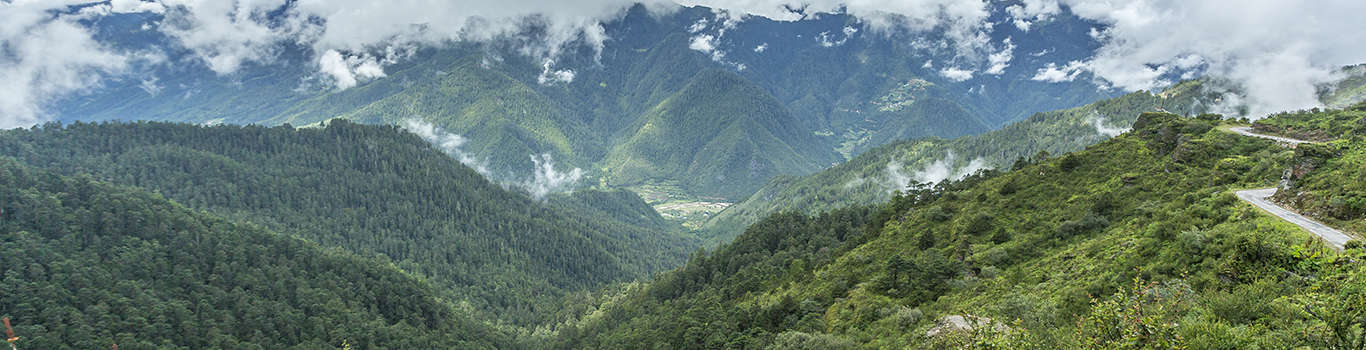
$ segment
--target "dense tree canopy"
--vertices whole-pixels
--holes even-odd
[[[366,126],[338,120],[323,128],[214,126],[208,127],[155,122],[54,125],[0,132],[0,154],[65,174],[89,174],[101,180],[151,189],[185,205],[240,222],[251,223],[333,247],[386,258],[406,270],[421,275],[453,299],[466,302],[501,319],[525,323],[549,312],[557,297],[571,291],[595,288],[609,282],[645,277],[651,272],[677,266],[696,245],[676,228],[670,228],[637,197],[630,195],[599,196],[596,207],[633,213],[635,221],[619,221],[565,204],[577,202],[571,199],[540,203],[495,184],[413,135],[391,126]]]
[[[269,232],[251,224],[239,224],[189,209],[148,191],[108,184],[85,176],[67,177],[0,159],[0,313],[11,318],[24,349],[104,349],[116,343],[122,349],[337,349],[344,341],[356,349],[395,348],[489,348],[510,346],[510,338],[455,310],[428,284],[382,260],[357,255]]]

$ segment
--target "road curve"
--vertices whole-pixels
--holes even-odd
[[[1251,127],[1233,127],[1228,129],[1235,133],[1245,136],[1267,139],[1289,144],[1296,145],[1304,143],[1313,143],[1310,141],[1301,140],[1264,134],[1255,133]]]
[[[1302,228],[1320,237],[1331,246],[1339,251],[1344,249],[1344,245],[1352,238],[1340,231],[1303,216],[1293,211],[1271,202],[1267,198],[1275,194],[1277,190],[1276,188],[1246,190],[1234,192],[1238,198]]]

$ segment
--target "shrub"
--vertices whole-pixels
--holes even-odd
[[[1067,155],[1060,160],[1058,164],[1059,167],[1062,171],[1069,172],[1075,169],[1081,165],[1081,158],[1073,155]]]
[[[1003,248],[998,246],[996,247],[992,247],[975,255],[973,259],[975,263],[988,266],[1001,265],[1009,259],[1009,253]]]
[[[1072,237],[1081,234],[1099,230],[1109,225],[1108,219],[1093,212],[1091,212],[1082,218],[1077,220],[1070,220],[1059,225],[1055,232],[1057,238],[1064,239]]]
[[[942,206],[936,206],[926,210],[928,210],[927,214],[930,219],[937,222],[943,222],[948,220],[952,218],[953,214],[951,210]]]
[[[855,344],[851,341],[838,336],[820,333],[809,333],[793,331],[789,331],[778,334],[772,344],[765,349],[775,350],[777,349],[808,350],[841,349],[850,349],[855,347]]]
[[[994,228],[995,217],[988,213],[979,213],[973,217],[966,228],[968,234],[976,236],[991,232]]]
[[[1187,230],[1181,232],[1178,236],[1178,243],[1182,252],[1188,255],[1192,255],[1199,254],[1203,249],[1205,245],[1205,235],[1202,231],[1196,230]]]
[[[989,239],[994,243],[1000,244],[1007,242],[1011,240],[1011,234],[1006,230],[997,230]]]
[[[979,276],[984,279],[990,279],[998,277],[1001,273],[1000,269],[993,266],[987,266],[980,269]]]
[[[1012,179],[1003,184],[998,190],[998,194],[1003,195],[1003,196],[1012,194],[1018,191],[1020,186],[1013,178]]]
[[[1224,119],[1223,115],[1211,113],[1204,113],[1197,116],[1196,118],[1200,120],[1211,121],[1220,121]]]
[[[900,327],[904,329],[911,328],[920,322],[924,316],[923,312],[918,308],[914,308],[903,306],[892,315],[892,320]]]

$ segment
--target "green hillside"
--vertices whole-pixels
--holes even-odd
[[[121,349],[337,349],[348,343],[354,349],[508,348],[511,337],[481,325],[455,309],[426,282],[410,276],[384,260],[363,257],[270,232],[255,225],[239,224],[176,204],[156,193],[97,181],[88,176],[68,177],[24,166],[4,157],[0,162],[0,315],[12,318],[20,349],[106,349],[115,343]]]
[[[983,166],[993,168],[1009,168],[1018,161],[1048,154],[1061,154],[1078,150],[1111,137],[1101,131],[1119,133],[1134,122],[1140,112],[1162,110],[1185,114],[1196,114],[1205,111],[1199,101],[1212,100],[1201,87],[1202,81],[1191,81],[1173,87],[1159,94],[1141,91],[1071,109],[1038,113],[1027,119],[984,134],[953,139],[925,138],[903,140],[870,150],[842,164],[809,176],[777,178],[748,198],[713,217],[705,226],[714,241],[723,242],[740,233],[747,225],[775,212],[789,210],[810,214],[851,205],[865,205],[888,201],[895,190],[904,190],[905,182],[893,183],[894,172],[909,176],[933,166],[937,162],[963,177],[973,170],[969,165],[976,159]]]
[[[663,101],[641,118],[625,141],[618,144],[603,162],[607,173],[607,183],[614,186],[628,186],[653,182],[676,181],[693,193],[730,198],[743,198],[774,175],[811,173],[835,161],[836,155],[829,151],[813,154],[812,150],[824,148],[814,136],[797,128],[796,121],[787,110],[762,89],[727,71],[710,70],[697,75],[682,90]]]
[[[1328,141],[1320,144],[1305,144],[1297,146],[1293,165],[1284,176],[1275,199],[1304,213],[1308,213],[1333,226],[1361,235],[1366,233],[1366,193],[1366,166],[1366,139],[1366,103],[1361,103],[1346,109],[1327,111],[1303,111],[1279,114],[1271,118],[1257,121],[1254,125],[1259,131],[1304,139]]]
[[[243,223],[251,223],[321,244],[367,255],[379,255],[428,280],[451,299],[467,303],[490,318],[526,324],[553,312],[557,298],[569,292],[596,288],[610,282],[647,277],[650,273],[677,266],[698,243],[664,223],[637,196],[624,194],[599,196],[592,210],[581,210],[558,200],[546,205],[497,186],[416,136],[392,126],[367,126],[336,120],[323,128],[301,129],[227,126],[205,127],[154,122],[56,125],[0,132],[0,154],[68,175],[89,174],[101,180],[149,189],[185,205]]]
[[[936,137],[951,138],[981,134],[990,130],[985,123],[956,103],[940,98],[919,98],[915,102],[901,108],[884,110],[877,118],[882,119],[863,140],[845,140],[856,144],[851,144],[851,154],[860,154],[869,149],[907,139]]]
[[[1366,100],[1366,65],[1353,65],[1355,66],[1345,67],[1339,72],[1343,79],[1328,87],[1320,87],[1319,95],[1324,104],[1330,108],[1339,109],[1345,108]]]
[[[339,117],[363,123],[398,125],[412,119],[422,120],[471,140],[462,147],[463,151],[487,162],[487,166],[498,177],[510,175],[524,176],[533,166],[528,155],[548,153],[563,162],[584,167],[605,152],[604,140],[599,133],[589,130],[588,123],[583,116],[502,70],[489,69],[481,66],[482,52],[452,49],[439,52],[455,58],[435,58],[395,73],[394,79],[386,79],[345,91],[324,95],[293,107],[284,114],[269,121],[272,125],[285,122],[301,125]],[[353,101],[366,101],[358,105]]]
[[[1366,251],[1333,252],[1299,229],[1237,200],[1232,190],[1275,184],[1296,153],[1265,140],[1240,136],[1217,129],[1215,119],[1185,119],[1171,114],[1149,113],[1138,118],[1132,132],[1062,157],[1021,162],[1009,173],[990,171],[933,187],[911,190],[878,207],[841,209],[814,216],[789,213],[771,215],[713,253],[694,256],[684,268],[662,275],[649,285],[623,292],[572,327],[559,331],[557,348],[673,348],[682,349],[760,348],[1185,348],[1218,349],[1273,348],[1350,348],[1366,342],[1366,314],[1359,306],[1366,301]],[[972,332],[937,326],[952,319],[965,320]]]

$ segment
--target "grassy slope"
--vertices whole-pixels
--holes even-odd
[[[1332,262],[1328,252],[1305,233],[1236,200],[1231,190],[1273,184],[1294,154],[1267,141],[1241,137],[1216,130],[1213,123],[1154,114],[1139,123],[1137,131],[1073,154],[1023,166],[1009,173],[979,177],[894,199],[871,224],[838,214],[806,219],[785,213],[763,221],[709,257],[696,257],[685,267],[615,301],[561,336],[561,347],[633,348],[659,346],[678,348],[762,347],[780,343],[878,348],[965,346],[958,338],[925,336],[940,316],[964,313],[992,318],[1013,326],[1014,332],[982,332],[966,335],[968,342],[989,342],[1005,348],[1114,347],[1124,343],[1157,347],[1157,341],[1172,341],[1196,348],[1327,346],[1335,340],[1326,322],[1305,312],[1362,299],[1361,290],[1342,283],[1366,273],[1358,259]],[[1366,321],[1359,311],[1339,310],[1349,320],[1346,332]],[[825,237],[825,244],[802,244],[807,237]],[[1163,297],[1136,305],[1130,299]],[[1141,310],[1141,317],[1123,310]]]
[[[1096,122],[1113,129],[1132,124],[1140,111],[1164,110],[1190,114],[1202,112],[1195,100],[1202,97],[1199,80],[1172,87],[1163,94],[1156,95],[1140,91],[1118,98],[1100,101],[1073,109],[1039,113],[1027,119],[984,134],[949,140],[932,138],[904,140],[868,151],[847,162],[813,175],[798,178],[786,177],[778,178],[742,202],[720,213],[707,223],[708,234],[716,241],[723,242],[739,234],[742,228],[771,213],[786,210],[814,213],[850,205],[878,203],[889,199],[894,188],[888,185],[888,167],[900,163],[899,170],[905,174],[912,174],[937,161],[944,160],[951,151],[956,157],[953,167],[962,167],[980,156],[989,167],[1002,168],[1011,166],[1017,159],[1033,157],[1040,152],[1059,154],[1079,150],[1108,137],[1097,132]]]

